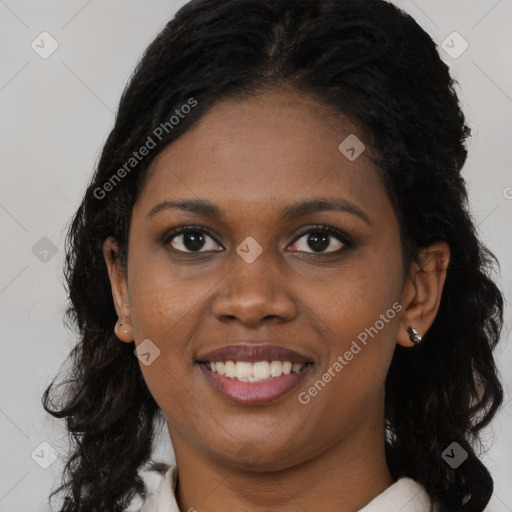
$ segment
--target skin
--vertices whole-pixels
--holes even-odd
[[[293,91],[267,90],[254,96],[220,101],[192,128],[152,161],[149,177],[132,211],[126,274],[118,262],[116,241],[108,238],[103,245],[116,309],[123,326],[116,325],[115,332],[122,342],[152,340],[161,353],[150,365],[140,367],[151,393],[166,416],[179,470],[177,498],[181,510],[216,511],[220,510],[356,512],[394,483],[386,463],[384,448],[384,381],[396,344],[412,347],[406,328],[412,324],[422,335],[430,328],[438,310],[450,253],[446,242],[436,242],[421,252],[422,270],[415,263],[404,280],[398,222],[377,171],[366,152],[351,162],[337,148],[350,133],[362,137],[354,125],[339,115],[334,123],[332,113],[314,99]],[[305,354],[316,363],[301,385],[272,404],[250,407],[229,401],[208,384],[194,360],[201,353],[249,339],[254,343],[273,342]],[[298,400],[299,393],[311,387],[347,350],[360,332],[372,325],[397,301],[403,307],[306,406]],[[365,212],[371,225],[350,212],[322,211],[284,220],[280,211],[291,202],[320,197],[345,199]],[[165,209],[148,219],[147,213],[164,199],[206,199],[221,208],[225,216],[223,221],[176,209]],[[333,225],[358,241],[354,248],[335,252],[346,245],[329,234],[330,245],[319,252],[308,244],[308,233],[297,236],[298,229],[319,224]],[[160,239],[169,229],[182,225],[207,226],[217,239],[206,236],[202,252],[191,252],[182,235],[165,245]],[[250,265],[235,250],[248,235],[257,240],[264,252]]]

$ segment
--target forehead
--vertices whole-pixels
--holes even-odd
[[[370,160],[366,148],[355,160],[347,157],[346,149],[355,144],[358,152],[362,149],[363,137],[355,125],[346,118],[311,98],[295,92],[275,90],[218,102],[190,129],[155,158],[148,171],[149,175],[136,207],[150,208],[160,201],[173,198],[194,197],[214,202],[221,205],[259,214],[272,210],[277,205],[317,196],[349,199],[365,210],[389,206],[377,169]]]

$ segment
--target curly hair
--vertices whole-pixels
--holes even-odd
[[[476,445],[482,445],[478,432],[490,423],[503,401],[503,391],[493,356],[503,326],[503,297],[492,275],[497,258],[478,238],[461,171],[467,157],[466,140],[469,134],[449,70],[440,58],[435,43],[408,14],[383,0],[194,0],[182,7],[146,50],[123,93],[113,129],[109,135],[91,181],[69,227],[66,239],[65,280],[70,303],[65,315],[80,337],[69,357],[71,365],[67,378],[57,385],[57,376],[44,392],[43,408],[56,418],[64,418],[72,446],[60,487],[49,496],[64,493],[61,512],[124,511],[135,497],[147,498],[142,469],[165,470],[151,459],[156,420],[163,415],[145,384],[132,344],[120,343],[112,330],[117,318],[102,249],[104,240],[112,235],[119,243],[121,263],[125,266],[131,211],[147,177],[147,168],[156,155],[180,136],[220,100],[254,92],[265,87],[288,87],[313,97],[339,115],[348,116],[363,132],[399,221],[404,267],[418,260],[419,249],[441,239],[449,244],[451,256],[439,311],[423,342],[415,348],[396,347],[385,383],[386,459],[393,478],[407,476],[422,484],[439,511],[481,512],[493,493],[493,478],[478,456]],[[172,129],[163,130],[155,148],[106,193],[98,193],[152,133],[192,97],[198,105]],[[467,460],[455,470],[443,461],[441,454],[455,440],[468,454]],[[61,386],[65,388],[58,401],[54,395]]]

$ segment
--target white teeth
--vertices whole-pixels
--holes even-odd
[[[235,363],[232,361],[226,361],[224,369],[225,375],[226,376],[232,378],[236,376],[236,372]]]
[[[249,363],[251,367],[251,372],[253,373],[252,377],[259,379],[268,379],[271,375],[271,371],[269,363],[266,361],[260,361],[262,362],[257,362],[253,364]]]
[[[282,365],[282,370],[283,374],[287,375],[291,373],[292,367],[292,363],[290,362],[283,362]]]
[[[298,363],[293,364],[288,361],[261,361],[253,362],[242,361],[236,362],[231,360],[224,362],[210,362],[209,366],[212,371],[224,376],[246,382],[258,382],[267,380],[289,374],[298,372],[305,366]]]
[[[249,362],[238,362],[234,365],[235,369],[235,375],[238,379],[239,380],[247,379],[251,377],[252,377],[253,365]]]
[[[276,377],[280,376],[283,372],[282,373],[283,363],[280,362],[282,361],[272,361],[270,364],[270,374],[272,377]]]

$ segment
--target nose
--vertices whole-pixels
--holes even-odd
[[[222,322],[238,320],[247,326],[256,326],[265,321],[292,321],[296,316],[296,306],[290,284],[285,281],[286,277],[270,264],[264,256],[265,250],[254,262],[248,263],[236,254],[228,275],[221,281],[218,291],[214,297],[212,308],[214,316]]]

